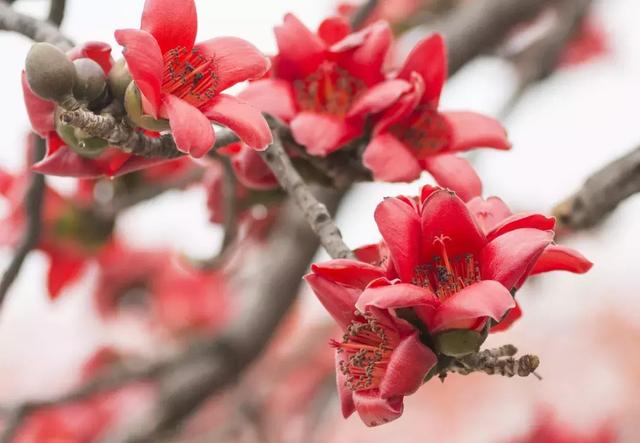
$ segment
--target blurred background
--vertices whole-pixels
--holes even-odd
[[[632,443],[640,441],[640,302],[639,291],[640,199],[632,196],[596,228],[563,236],[561,242],[576,248],[596,264],[586,276],[558,273],[531,280],[518,294],[525,315],[510,330],[490,336],[486,347],[515,343],[521,351],[540,355],[542,380],[493,377],[482,374],[448,377],[444,384],[434,379],[405,400],[405,413],[399,420],[378,428],[368,429],[355,417],[343,420],[334,390],[332,353],[326,343],[335,332],[330,319],[307,288],[266,355],[253,366],[246,378],[200,413],[180,441],[256,441],[501,443],[515,441],[544,425],[577,435],[575,442],[611,441]],[[604,47],[588,60],[560,68],[547,80],[531,87],[509,112],[502,113],[518,82],[510,63],[487,55],[468,64],[446,84],[441,109],[474,110],[501,117],[515,146],[511,152],[483,151],[473,157],[487,195],[500,195],[513,209],[549,213],[556,204],[578,189],[591,173],[640,144],[640,28],[640,3],[636,0],[595,1],[589,17],[604,37]],[[81,275],[54,303],[47,298],[46,279],[47,256],[38,251],[30,254],[0,313],[0,403],[7,406],[23,400],[58,395],[76,384],[84,363],[100,348],[108,345],[125,353],[154,355],[154,349],[165,344],[134,315],[107,320],[97,313],[92,295],[98,282],[95,266],[86,266]],[[118,219],[117,232],[133,248],[171,249],[191,258],[207,258],[222,239],[221,227],[208,222],[205,190],[199,186],[170,192],[130,209]],[[291,11],[312,29],[337,9],[336,1],[252,0],[217,1],[198,0],[199,40],[218,35],[235,35],[249,40],[269,55],[276,49],[272,29]],[[22,103],[19,75],[31,42],[20,35],[1,33],[2,63],[0,78],[2,144],[0,166],[16,172],[24,165],[23,144],[29,125]],[[120,49],[113,39],[114,29],[138,27],[143,0],[69,0],[62,30],[75,41],[102,40],[112,44],[117,59]],[[353,247],[380,240],[371,214],[383,196],[417,193],[420,183],[397,185],[366,183],[357,185],[342,204],[337,220],[347,244]],[[20,11],[43,17],[47,2],[22,0],[15,5]],[[408,31],[399,42],[398,57],[405,53],[427,29]],[[72,190],[74,180],[54,179],[49,182],[62,193]],[[9,263],[11,249],[1,250],[0,267]],[[606,429],[612,440],[595,440]],[[544,436],[527,441],[553,441]]]

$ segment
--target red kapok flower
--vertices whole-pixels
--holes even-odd
[[[491,197],[485,200],[478,196],[467,202],[467,206],[478,224],[489,240],[517,229],[527,228],[545,231],[555,229],[555,219],[541,214],[525,212],[514,214],[504,202],[498,197]],[[571,248],[551,243],[544,250],[525,277],[551,271],[566,271],[578,274],[587,273],[594,264],[577,251]],[[493,332],[504,330],[511,326],[521,315],[521,309],[517,305],[499,324],[492,328]],[[523,285],[526,278],[522,278],[516,285],[516,289]]]
[[[141,92],[144,111],[155,118],[168,118],[178,149],[195,157],[201,157],[213,147],[216,137],[210,121],[226,126],[236,132],[244,142],[256,149],[265,149],[271,142],[271,134],[268,125],[258,110],[235,97],[220,93],[236,83],[262,77],[269,68],[269,60],[247,41],[233,37],[218,37],[194,45],[197,29],[197,15],[194,0],[146,0],[141,21],[141,29],[127,29],[115,31],[115,39],[126,48],[123,53],[133,79]]]
[[[373,132],[373,136],[363,155],[363,162],[373,173],[375,179],[394,182],[416,180],[423,169],[428,171],[440,185],[454,190],[465,200],[481,194],[481,181],[467,160],[454,155],[458,152],[480,147],[487,147],[505,150],[511,148],[504,128],[494,119],[472,112],[438,112],[440,96],[447,74],[446,49],[441,35],[434,35],[417,44],[395,77],[372,88],[359,97],[350,112],[350,116],[379,114]]]
[[[418,331],[408,323],[382,308],[366,303],[360,303],[358,298],[370,280],[384,277],[384,269],[366,263],[348,260],[333,260],[324,264],[314,265],[311,272],[305,278],[325,307],[344,331],[343,341],[332,341],[332,346],[336,348],[336,360],[337,382],[343,415],[346,419],[356,410],[366,425],[374,426],[386,423],[399,417],[403,410],[403,397],[416,391],[431,368],[436,364],[437,358],[431,350],[420,341]]]
[[[242,97],[263,111],[289,122],[293,136],[298,143],[305,146],[310,154],[324,156],[329,154],[363,133],[364,121],[358,116],[349,118],[353,102],[366,90],[384,79],[383,63],[391,42],[391,32],[386,24],[379,22],[351,35],[349,23],[340,18],[331,18],[323,21],[316,34],[312,32],[293,15],[287,14],[282,26],[276,27],[275,31],[279,52],[273,59],[272,77],[254,82],[243,92]]]

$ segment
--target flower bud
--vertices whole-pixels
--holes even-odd
[[[129,85],[132,81],[132,78],[128,70],[125,59],[122,59],[114,64],[108,76],[108,81],[113,97],[121,102],[124,102],[125,93]]]
[[[73,89],[73,93],[76,98],[90,103],[100,97],[104,93],[106,86],[106,80],[104,72],[98,63],[88,58],[81,58],[73,61],[76,73],[76,80]]]
[[[459,358],[479,351],[481,345],[484,341],[482,334],[471,330],[459,329],[461,330],[452,330],[441,332],[435,336],[435,347],[437,352],[444,355],[456,358]]]
[[[108,142],[100,138],[90,136],[80,129],[62,123],[58,117],[58,112],[56,109],[55,118],[56,132],[71,150],[83,157],[90,158],[95,158],[102,154],[108,145]]]
[[[142,100],[140,92],[134,82],[131,82],[127,88],[125,94],[125,98],[124,102],[126,111],[129,118],[133,123],[139,127],[149,130],[159,132],[171,129],[167,120],[161,119],[157,120],[150,116],[143,113]]]
[[[71,95],[75,80],[75,72],[74,65],[60,49],[48,43],[37,43],[32,46],[26,58],[25,67],[27,81],[32,91],[38,96],[46,100],[61,102]]]

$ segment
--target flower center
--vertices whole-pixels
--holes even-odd
[[[166,93],[174,95],[197,107],[201,107],[213,98],[218,84],[218,78],[213,58],[203,55],[196,49],[188,50],[183,47],[175,47],[164,54],[163,60],[164,68],[162,86],[162,90]]]
[[[445,242],[451,239],[445,236],[439,236],[434,239],[434,244],[439,243],[441,250],[441,255],[435,255],[430,263],[417,266],[414,272],[413,284],[431,289],[439,298],[444,300],[466,287],[481,280],[479,265],[473,254],[468,253],[462,254],[452,257],[449,256]]]
[[[399,340],[397,332],[382,326],[371,316],[358,314],[357,318],[348,327],[341,342],[332,340],[331,345],[336,348],[338,352],[344,354],[339,364],[340,370],[345,376],[345,386],[353,391],[373,389],[378,387],[386,370],[392,352]]]
[[[416,157],[422,159],[431,155],[437,154],[449,145],[449,130],[445,121],[437,112],[418,108],[406,119],[402,123],[398,123],[391,126],[389,130],[393,134],[414,150]]]
[[[353,77],[345,70],[330,62],[325,62],[313,73],[304,79],[296,81],[294,85],[297,102],[303,111],[309,111],[327,113],[335,116],[344,117],[347,113],[356,96],[364,90],[365,86],[363,82]]]

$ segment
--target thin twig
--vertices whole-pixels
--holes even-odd
[[[379,0],[366,0],[353,14],[351,18],[351,23],[352,29],[358,29],[363,26],[372,14],[379,4]]]
[[[273,131],[274,142],[268,149],[261,153],[262,157],[269,166],[282,187],[296,203],[304,215],[308,223],[319,238],[322,245],[332,258],[354,258],[352,251],[344,242],[339,229],[331,217],[325,205],[318,201],[312,193],[300,175],[293,166],[290,159],[282,145],[278,129]]]
[[[627,154],[606,165],[589,177],[578,191],[561,203],[557,205],[553,212],[561,225],[572,230],[586,229],[595,226],[602,221],[624,200],[640,191],[640,145]]]
[[[48,21],[54,24],[58,27],[60,27],[64,17],[65,12],[66,0],[50,0],[50,6],[48,18]]]
[[[25,230],[8,267],[3,274],[0,283],[0,304],[1,306],[11,286],[17,277],[24,262],[27,256],[38,243],[40,237],[42,221],[41,216],[44,197],[45,183],[45,178],[42,174],[31,173],[30,183],[24,198],[24,208],[26,220]],[[45,147],[45,141],[37,136],[33,135],[33,159],[39,159],[44,155]]]
[[[12,31],[22,34],[36,42],[47,42],[57,46],[64,50],[70,50],[73,46],[72,41],[62,34],[54,24],[47,21],[42,21],[16,11],[4,0],[0,0],[0,30]]]

